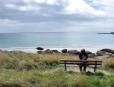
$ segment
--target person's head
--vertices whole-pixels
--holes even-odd
[[[84,51],[85,53],[85,49],[81,49],[82,54]]]

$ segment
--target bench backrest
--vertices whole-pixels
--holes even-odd
[[[92,60],[60,60],[60,64],[75,64],[79,65],[85,63],[88,65],[102,65],[102,61],[97,61],[99,60],[94,61]]]

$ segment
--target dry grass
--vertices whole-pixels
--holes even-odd
[[[114,69],[114,58],[110,58],[103,60],[103,66],[108,69],[111,68],[109,69]]]
[[[34,69],[47,68],[49,66],[55,66],[59,64],[60,59],[75,60],[79,60],[79,57],[77,56],[66,55],[62,54],[64,55],[60,54],[53,54],[55,55],[49,54],[40,54],[26,53],[19,51],[9,51],[11,52],[7,51],[0,51],[0,66],[1,68],[12,69],[16,69],[20,70],[27,69],[27,70]],[[96,60],[98,59],[92,58],[87,59],[90,60]]]
[[[40,55],[31,53],[26,53],[18,51],[10,51],[12,52],[6,51],[0,51],[0,66],[1,68],[12,69],[16,69],[21,70],[26,69],[28,70],[38,68],[36,69],[41,68],[45,68],[49,66],[54,66],[59,64],[60,59],[70,59],[75,60],[79,58],[75,56],[71,56],[56,54],[58,55],[54,54],[56,55],[46,54],[38,54]]]

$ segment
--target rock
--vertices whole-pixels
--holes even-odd
[[[51,50],[53,54],[54,53],[59,53],[59,51],[57,50]]]
[[[59,53],[59,51],[57,50],[53,50],[47,49],[44,51],[39,51],[36,53],[41,54],[41,53],[48,54],[52,54]]]
[[[44,51],[37,51],[38,54],[42,54]]]
[[[88,51],[85,52],[88,54],[92,54],[92,52]]]
[[[91,58],[95,58],[96,54],[95,56],[95,53],[88,54],[88,57]]]
[[[104,51],[97,51],[96,54],[98,56],[102,56],[106,54],[106,52]]]
[[[79,53],[79,51],[75,50],[68,50],[67,54],[68,53],[69,54],[78,55]]]
[[[47,49],[43,52],[47,54],[52,54],[53,53],[52,50],[48,49]]]
[[[102,51],[114,54],[114,50],[108,49],[103,49],[99,51]]]
[[[102,58],[106,58],[113,57],[114,55],[113,50],[114,52],[114,50],[108,49],[103,49],[101,50],[96,52],[96,54],[99,58],[100,55]]]
[[[112,54],[112,57],[114,57],[114,54]]]
[[[44,48],[40,47],[35,48],[38,50],[44,50]]]
[[[108,49],[103,49],[101,50],[96,52],[96,55],[99,56],[105,56],[112,57],[112,54],[114,57],[113,53],[114,55],[114,50]]]
[[[106,52],[105,55],[109,55],[111,58],[112,54],[113,53],[110,53]]]
[[[64,53],[67,53],[67,49],[64,49],[60,52]]]
[[[108,55],[104,55],[102,56],[97,56],[96,58],[102,59],[111,57]]]

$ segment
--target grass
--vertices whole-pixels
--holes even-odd
[[[104,67],[108,69],[114,69],[114,58],[107,58],[109,59],[105,59],[103,65],[104,63]]]
[[[0,73],[0,86],[3,87],[113,87],[114,83],[113,84],[114,78],[114,77],[110,76],[101,76],[101,77],[97,75],[94,75],[90,76],[85,74],[75,73],[65,73],[61,70],[56,71],[52,73],[43,73],[43,71],[33,70],[27,71],[23,71],[7,70],[2,70]],[[6,86],[1,86],[4,85]]]
[[[106,75],[102,72],[98,72],[95,74],[91,72],[85,73],[81,73],[70,71],[65,73],[63,67],[60,67],[59,64],[59,60],[62,59],[67,59],[78,60],[78,57],[76,56],[71,56],[56,54],[58,55],[44,54],[40,55],[31,53],[18,52],[12,51],[11,52],[5,51],[0,51],[0,87],[114,87],[114,76],[108,76]],[[112,70],[113,73],[113,69],[112,66],[114,65],[113,58],[110,59],[104,60],[103,61],[103,67],[106,68],[111,68],[109,69]],[[95,59],[89,58],[89,60],[97,60]]]

